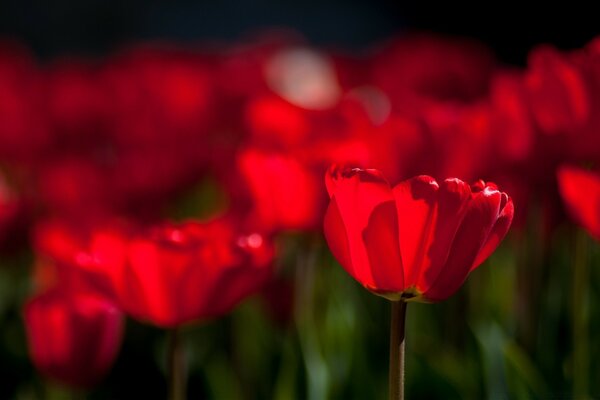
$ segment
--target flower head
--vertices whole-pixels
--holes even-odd
[[[483,262],[495,249],[508,231],[514,212],[512,200],[492,183],[477,182],[470,186],[457,178],[447,179],[440,183],[428,176],[418,176],[400,183],[392,188],[379,171],[333,167],[327,172],[326,183],[331,200],[325,216],[324,228],[327,241],[334,256],[347,271],[370,291],[393,300],[441,301],[456,292],[465,280],[468,274]]]
[[[42,374],[70,386],[79,387],[90,387],[99,381],[108,371],[117,355],[121,342],[123,327],[122,313],[109,301],[95,294],[79,291],[66,290],[62,287],[56,287],[34,297],[27,302],[24,309],[25,326],[29,345],[29,350],[33,363]]]
[[[265,237],[257,233],[244,233],[239,231],[233,222],[227,219],[220,219],[207,222],[188,221],[180,224],[167,222],[145,229],[137,229],[121,225],[99,228],[92,232],[86,240],[78,240],[70,237],[68,231],[55,229],[40,230],[41,234],[53,235],[47,238],[38,238],[41,248],[64,269],[70,269],[76,271],[77,285],[103,294],[134,318],[163,327],[172,327],[196,320],[217,317],[228,312],[245,297],[259,290],[271,275],[271,264],[273,248]]]

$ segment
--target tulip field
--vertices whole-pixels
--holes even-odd
[[[222,43],[135,42],[101,56],[68,55],[41,60],[19,40],[0,37],[0,399],[408,399],[600,399],[600,173],[600,37],[572,50],[541,44],[531,49],[523,66],[501,63],[492,49],[473,39],[428,33],[400,34],[361,50],[347,51],[316,45],[296,33],[271,31]]]

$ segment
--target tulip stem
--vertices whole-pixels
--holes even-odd
[[[181,340],[181,333],[178,328],[174,328],[168,331],[168,367],[169,389],[169,400],[184,400],[186,397],[185,388],[186,384],[184,358]]]
[[[401,299],[400,301],[392,301],[391,323],[390,332],[390,349],[389,384],[389,400],[404,400],[404,380],[405,358],[405,329],[406,309],[407,303]]]
[[[577,232],[575,247],[572,295],[572,326],[573,354],[573,394],[574,398],[583,399],[588,397],[589,371],[589,335],[588,330],[589,320],[588,309],[589,281],[590,276],[587,249],[588,239],[584,231]]]

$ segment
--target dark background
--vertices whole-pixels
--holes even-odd
[[[233,41],[248,33],[265,27],[282,26],[294,28],[302,33],[314,44],[340,47],[361,48],[384,39],[393,34],[414,30],[423,30],[477,38],[492,48],[503,62],[520,65],[526,63],[526,54],[535,44],[550,43],[564,49],[581,47],[598,33],[599,26],[592,11],[572,4],[535,6],[515,5],[498,2],[482,2],[478,5],[465,6],[452,2],[436,3],[381,0],[282,1],[274,0],[171,1],[163,0],[90,0],[84,1],[0,0],[0,36],[15,38],[33,50],[36,55],[43,59],[66,53],[90,55],[105,54],[129,43],[144,40],[166,39],[173,41],[195,42],[215,39]]]

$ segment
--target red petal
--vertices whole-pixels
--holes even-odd
[[[502,192],[501,210],[497,220],[484,244],[470,270],[471,271],[476,268],[492,254],[506,235],[512,222],[514,214],[514,208],[512,199]]]
[[[127,272],[132,274],[128,277],[138,284],[139,293],[135,294],[130,291],[124,293],[126,303],[131,305],[132,314],[147,315],[152,322],[160,326],[168,325],[173,319],[173,314],[177,313],[179,309],[175,301],[176,296],[173,290],[173,279],[162,264],[159,251],[153,242],[142,240],[135,240],[130,243],[129,256],[129,267]]]
[[[362,284],[371,288],[376,288],[373,272],[373,268],[379,268],[375,265],[371,265],[366,245],[363,238],[363,232],[367,227],[372,214],[376,207],[382,204],[393,200],[391,188],[378,171],[370,170],[332,168],[326,178],[329,193],[339,212],[339,216],[345,228],[350,260],[346,259],[345,251],[342,245],[343,239],[337,236],[344,232],[339,225],[333,224],[337,217],[333,210],[329,210],[330,216],[326,222],[333,225],[324,227],[328,243],[337,243],[336,258],[341,255],[338,260],[346,270]]]
[[[439,186],[435,180],[428,176],[419,176],[397,184],[393,190],[398,214],[400,250],[404,267],[405,281],[407,288],[417,283],[426,249],[431,241],[431,235],[434,216],[437,203]]]
[[[477,256],[489,235],[497,219],[502,197],[499,191],[486,189],[473,195],[461,224],[456,233],[446,262],[443,269],[429,290],[425,293],[425,297],[432,301],[439,301],[445,299],[454,293],[462,284],[466,278]]]
[[[375,287],[370,289],[375,291],[392,292],[400,292],[404,290],[404,274],[402,260],[400,255],[398,225],[398,219],[395,202],[391,201],[379,205],[374,209],[369,219],[369,223],[363,232],[363,237],[372,271]]]
[[[446,179],[441,185],[438,191],[438,200],[434,223],[432,223],[433,228],[425,248],[426,253],[424,254],[420,272],[417,283],[417,288],[422,292],[427,292],[434,284],[445,267],[450,253],[455,242],[455,238],[458,230],[468,209],[469,202],[471,198],[471,189],[469,185],[458,179]]]

